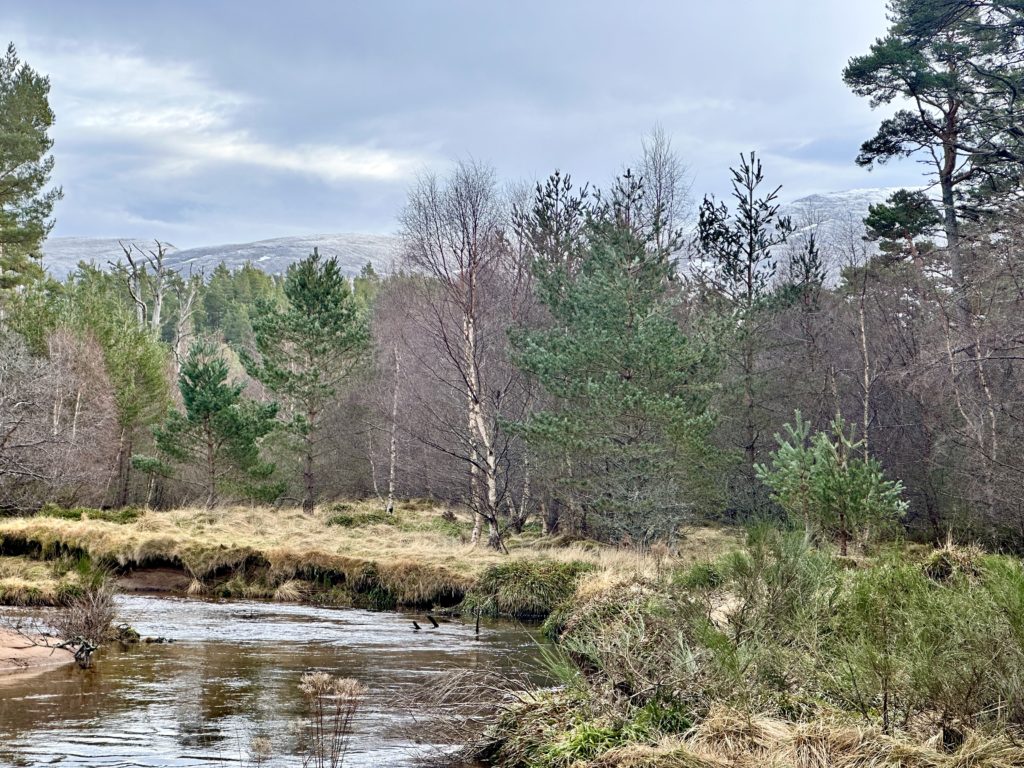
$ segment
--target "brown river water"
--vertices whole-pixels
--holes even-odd
[[[24,676],[0,677],[0,767],[53,765],[85,768],[219,766],[245,766],[250,740],[257,736],[271,739],[274,755],[264,766],[295,766],[296,722],[303,709],[297,683],[304,671],[319,670],[360,680],[370,690],[357,718],[345,766],[415,766],[418,759],[447,748],[432,735],[431,712],[413,715],[395,708],[393,702],[450,670],[473,668],[490,670],[536,668],[540,639],[535,629],[501,622],[484,624],[477,639],[472,625],[456,621],[442,622],[440,628],[413,631],[412,621],[430,627],[423,614],[380,613],[245,601],[214,602],[158,597],[119,597],[120,617],[144,635],[172,638],[174,643],[103,648],[97,655],[92,669],[84,671],[71,666]]]

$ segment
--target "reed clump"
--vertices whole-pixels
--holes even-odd
[[[302,765],[317,768],[342,768],[349,745],[354,717],[360,703],[368,689],[357,680],[333,676],[323,671],[305,673],[301,679],[299,688],[306,702],[307,714],[305,725],[306,742]]]

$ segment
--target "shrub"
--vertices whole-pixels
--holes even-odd
[[[65,606],[58,610],[52,621],[54,628],[63,641],[76,647],[75,657],[81,667],[90,667],[92,652],[106,641],[116,638],[114,624],[117,618],[117,613],[114,597],[115,592],[110,582],[105,579],[86,584],[80,593],[69,598]]]
[[[795,425],[785,425],[786,437],[775,436],[779,446],[772,456],[772,466],[758,465],[756,471],[759,478],[772,489],[772,496],[790,517],[838,538],[842,556],[847,554],[848,544],[854,535],[870,526],[879,527],[890,524],[906,515],[907,504],[902,498],[903,487],[899,481],[887,480],[877,459],[856,455],[864,446],[864,440],[855,440],[852,429],[848,436],[845,423],[839,416],[832,423],[829,430],[810,434],[810,428],[797,410]]]

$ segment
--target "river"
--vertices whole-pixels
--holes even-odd
[[[411,766],[425,754],[435,754],[446,746],[433,744],[430,712],[413,717],[393,703],[452,669],[521,669],[536,664],[539,638],[535,630],[500,622],[484,624],[478,639],[471,624],[444,621],[439,628],[414,631],[413,621],[430,628],[424,614],[383,613],[248,601],[213,602],[159,597],[123,596],[119,598],[119,616],[145,636],[169,637],[174,643],[103,648],[91,670],[70,666],[26,676],[0,677],[0,767],[56,765],[85,768],[219,766],[245,766],[252,737],[269,738],[274,748],[266,767],[302,765],[292,754],[303,703],[297,686],[304,671],[321,670],[360,681],[370,689],[356,719],[346,766]]]

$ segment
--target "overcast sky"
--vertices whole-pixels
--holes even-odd
[[[176,0],[172,2],[40,0],[0,5],[0,29],[32,66],[51,76],[57,182],[65,188],[54,235],[160,237],[181,247],[311,233],[392,232],[411,177],[424,168],[442,170],[458,157],[490,161],[503,178],[535,180],[558,168],[601,185],[638,155],[643,134],[660,123],[692,170],[697,194],[727,192],[727,170],[742,151],[759,150],[771,183],[781,183],[789,200],[813,192],[919,183],[920,168],[909,162],[867,173],[852,163],[860,142],[872,134],[880,116],[841,84],[841,67],[886,29],[884,0],[493,0],[380,0],[356,2]]]

